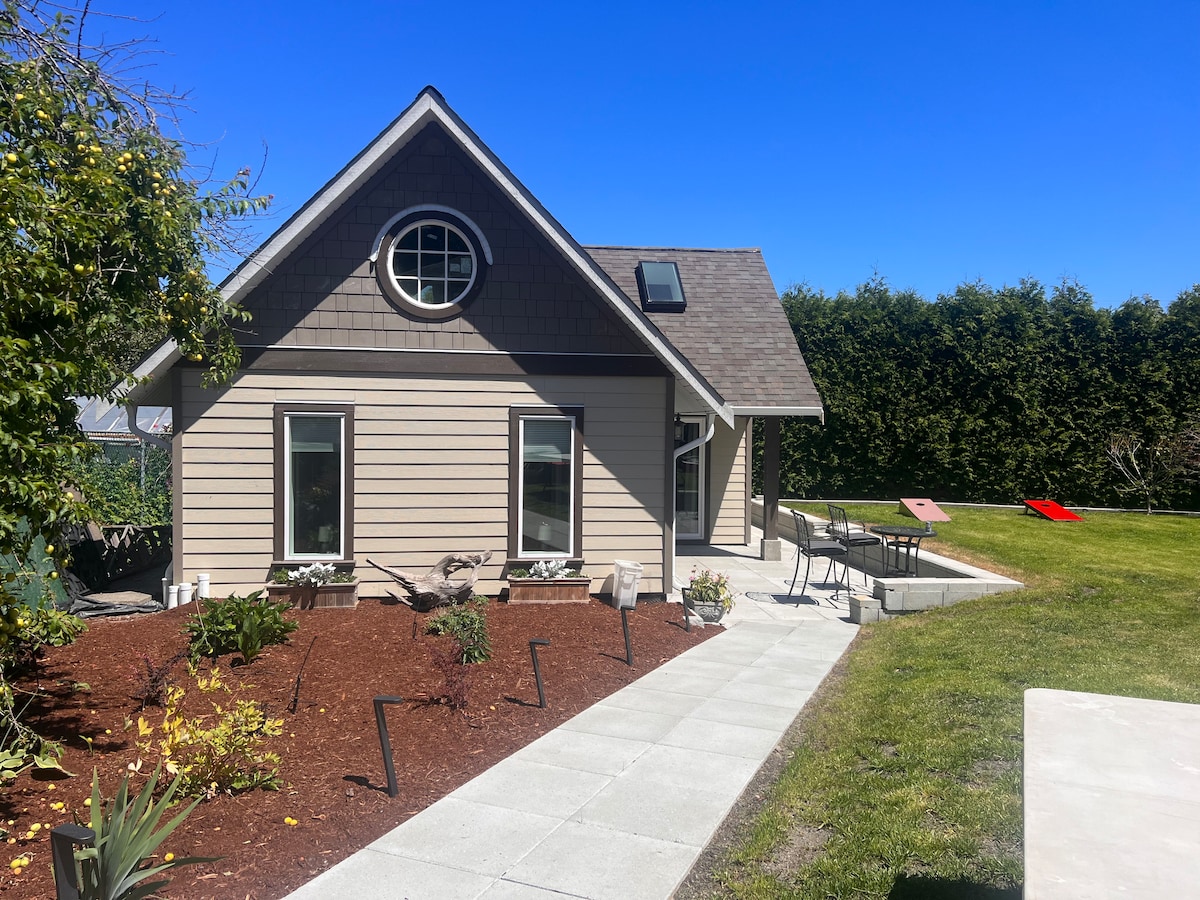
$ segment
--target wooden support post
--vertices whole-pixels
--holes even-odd
[[[769,416],[764,418],[764,446],[763,469],[764,512],[763,535],[759,554],[763,560],[780,560],[782,556],[778,525],[780,465],[780,420],[778,416]]]

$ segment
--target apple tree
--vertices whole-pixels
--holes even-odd
[[[206,275],[206,256],[218,251],[238,219],[264,208],[270,199],[249,196],[248,169],[212,190],[192,176],[182,145],[162,133],[165,95],[127,89],[102,64],[114,58],[108,47],[87,51],[80,37],[82,24],[61,13],[47,19],[33,0],[0,0],[0,297],[0,372],[0,553],[20,547],[24,535],[50,534],[72,517],[78,504],[65,484],[65,469],[88,449],[75,424],[75,396],[112,396],[114,386],[127,381],[138,348],[169,333],[189,359],[208,361],[211,383],[228,378],[240,362],[230,325],[247,314],[224,300]]]

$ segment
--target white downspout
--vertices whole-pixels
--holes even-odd
[[[678,459],[684,454],[712,440],[715,433],[715,416],[706,413],[705,418],[707,430],[704,435],[675,449],[673,457],[673,464],[677,464]],[[677,556],[676,547],[677,540],[675,536],[676,528],[677,510],[673,502],[672,542],[671,547],[671,570],[673,574],[673,588],[678,589],[684,587],[686,583],[681,583],[675,565]],[[675,476],[673,471],[671,475],[673,481]]]
[[[161,437],[149,432],[143,430],[138,426],[137,419],[137,407],[131,404],[126,407],[127,417],[127,422],[131,433],[137,436],[143,440],[153,445],[170,452],[171,447],[170,443]]]

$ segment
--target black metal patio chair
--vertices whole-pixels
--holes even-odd
[[[789,588],[788,597],[792,596],[802,555],[806,561],[806,571],[800,597],[803,597],[809,580],[812,559],[817,557],[829,559],[829,564],[825,577],[827,581],[832,570],[836,574],[834,567],[839,558],[845,566],[848,555],[848,547],[835,540],[821,539],[816,537],[808,520],[798,511],[792,509],[797,535],[796,567]],[[837,579],[834,594],[835,599],[842,582]]]
[[[873,546],[881,546],[881,554],[885,552],[886,546],[882,538],[869,532],[863,522],[856,523],[860,529],[852,529],[844,508],[830,504],[828,506],[831,534],[836,541],[845,546],[848,552],[859,548],[862,552],[864,583],[866,585],[867,548]],[[849,576],[847,570],[847,581],[849,584]]]

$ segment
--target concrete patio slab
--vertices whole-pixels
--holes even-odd
[[[1024,762],[1025,900],[1082,900],[1117,897],[1140,900],[1197,895],[1200,872],[1200,705],[1034,688],[1025,693]]]
[[[779,604],[775,596],[786,592],[792,564],[754,560],[744,548],[719,548],[719,563],[698,556],[696,563],[727,571],[737,592],[758,591],[758,599],[742,596],[712,637],[546,734],[290,895],[303,899],[352,897],[480,898],[498,900],[559,897],[664,900],[672,895],[746,786],[858,630],[835,605]],[[681,572],[693,563],[680,556]]]
[[[551,833],[561,822],[558,818],[527,813],[511,807],[506,808],[463,800],[447,796],[369,845],[368,849],[406,860],[415,860],[496,877],[501,875]]]
[[[510,757],[448,795],[456,799],[562,819],[568,818],[601,791],[611,780],[611,776],[536,762],[517,757]]]
[[[504,880],[535,886],[588,900],[666,900],[688,872],[702,847],[636,835],[589,824],[566,822],[510,871]]]
[[[323,873],[288,896],[300,900],[324,900],[328,898],[354,898],[358,900],[395,900],[399,898],[421,898],[425,900],[466,900],[484,895],[497,879],[448,866],[427,863],[410,859],[398,864],[396,857],[369,849],[365,849],[353,855],[354,865],[340,864]]]

